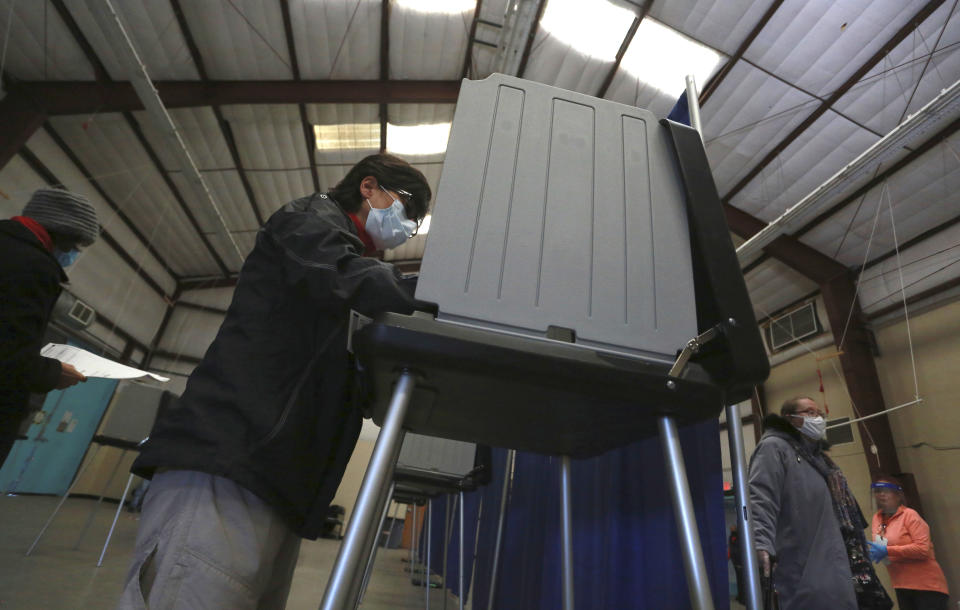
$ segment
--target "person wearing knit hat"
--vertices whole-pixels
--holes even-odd
[[[99,235],[96,211],[84,196],[61,189],[40,189],[33,194],[20,215],[0,222],[0,465],[5,460],[17,437],[20,425],[29,412],[29,396],[30,392],[43,393],[72,386],[87,379],[71,365],[39,355],[51,313],[61,291],[61,284],[68,280],[63,268],[73,263],[81,247],[92,245]]]

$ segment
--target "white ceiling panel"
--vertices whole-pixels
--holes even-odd
[[[429,13],[405,8],[403,1],[391,3],[390,26],[390,77],[397,79],[420,79],[431,80],[460,79],[473,10],[447,13],[443,12]]]
[[[185,302],[227,310],[232,300],[234,292],[234,287],[220,287],[218,288],[211,288],[187,290],[182,293],[180,300]]]
[[[140,341],[149,344],[166,311],[166,302],[141,279],[104,240],[99,240],[91,246],[83,250],[77,261],[66,270],[70,281],[70,291]]]
[[[701,110],[706,150],[720,194],[724,195],[780,141],[808,116],[820,102],[788,85],[743,62],[738,62],[731,70],[720,86],[707,101]]]
[[[322,3],[311,0],[289,0],[291,22],[300,73],[303,79],[374,79],[379,77],[379,59],[381,2],[377,0],[328,0]]]
[[[256,198],[260,202],[266,217],[290,201],[309,195],[314,192],[311,172],[308,168],[288,171],[281,170],[254,172],[247,173]]]
[[[263,2],[259,0],[207,0],[181,2],[186,19],[189,23],[210,79],[239,80],[258,80],[291,79],[292,73],[281,10],[279,2]]]
[[[721,3],[714,0],[671,0],[667,2],[654,2],[650,12],[651,17],[707,45],[720,50],[729,55],[733,54],[773,2],[773,0],[725,0]]]
[[[273,169],[286,170],[309,167],[302,121],[298,106],[292,105],[241,105],[223,106],[222,111],[225,119],[230,122],[244,168],[252,170]]]
[[[30,167],[18,154],[12,158],[0,171],[0,212],[0,216],[4,219],[20,214],[24,206],[34,191],[41,188],[48,188],[46,182],[36,173]]]
[[[881,133],[888,133],[908,115],[918,110],[942,90],[952,84],[960,73],[960,12],[955,12],[947,24],[947,18],[954,4],[945,3],[918,27],[915,34],[909,36],[894,49],[856,85],[838,101],[837,108],[852,118]]]
[[[560,40],[541,29],[538,33],[523,77],[569,90],[576,91],[590,95],[596,95],[613,63],[613,59],[600,59],[588,56],[574,49],[567,43]],[[621,39],[626,33],[628,22],[619,35]],[[618,33],[611,33],[611,37],[618,36]]]
[[[913,0],[870,2],[836,2],[832,0],[809,0],[805,2],[786,2],[776,12],[743,56],[784,79],[817,96],[826,97],[843,83],[872,56],[925,4],[925,0]]]
[[[168,80],[179,79],[194,79],[198,76],[169,2],[138,3],[123,2],[115,4],[125,28],[137,47],[138,54],[146,66],[151,78]],[[103,10],[96,6],[101,0],[65,0],[64,2],[77,24],[111,77],[117,80],[129,80],[129,76],[120,57],[127,49],[117,49],[104,34],[94,14],[93,10]]]
[[[901,267],[895,256],[866,271],[860,283],[859,297],[861,306],[867,314],[902,301],[904,292],[907,298],[960,277],[960,225],[954,225],[930,239],[901,253]],[[904,288],[901,292],[901,273]]]
[[[960,146],[960,136],[954,135],[949,141],[931,150],[882,184],[876,186],[862,198],[858,199],[831,218],[803,236],[802,241],[839,260],[846,265],[859,267],[866,260],[871,260],[916,237],[929,229],[951,221],[960,216],[960,161],[949,148]],[[889,210],[892,202],[896,241]]]
[[[792,302],[817,289],[817,284],[776,260],[768,259],[746,275],[746,282],[756,317],[761,319],[766,317]]]
[[[3,70],[14,77],[24,80],[93,80],[94,70],[59,15],[47,1],[0,0],[0,27],[5,45],[5,63]]]
[[[168,353],[186,356],[192,358],[202,358],[207,349],[215,337],[223,320],[222,315],[181,307],[175,307],[159,345],[159,349]]]
[[[203,177],[218,207],[229,230],[255,230],[258,225],[251,205],[242,186],[238,172],[234,170],[204,172]],[[219,233],[221,229],[220,225],[206,201],[198,202],[191,201],[193,211],[202,231],[206,233]],[[189,193],[190,186],[182,172],[170,172],[171,178],[182,194]],[[202,210],[198,204],[205,206]]]
[[[119,217],[80,171],[45,131],[39,129],[28,141],[27,146],[68,189],[86,197],[96,209],[99,223],[150,277],[157,281],[168,294],[172,294],[176,286],[176,281],[149,251],[146,246],[128,227]],[[23,203],[30,197],[27,193]]]
[[[122,116],[115,114],[102,114],[88,121],[83,117],[54,117],[51,122],[68,145],[84,162],[91,173],[116,203],[155,245],[160,252],[169,253],[168,261],[175,272],[185,275],[202,275],[216,272],[215,263],[197,235],[193,227]]]
[[[865,131],[833,112],[827,112],[819,118],[795,140],[771,163],[736,195],[731,204],[769,222],[798,202],[844,166],[880,139],[871,133]]]

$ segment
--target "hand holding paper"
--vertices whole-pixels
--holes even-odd
[[[169,378],[130,367],[93,354],[85,350],[72,346],[60,344],[49,343],[41,351],[41,355],[58,360],[73,367],[82,376],[115,379],[132,379],[147,376],[162,382],[169,381]]]

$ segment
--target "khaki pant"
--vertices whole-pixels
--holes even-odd
[[[254,610],[281,609],[285,607],[299,551],[300,538],[288,528],[269,506],[252,493],[228,479],[194,471],[172,470],[155,474],[145,499],[132,563],[117,610],[192,610],[211,609]]]

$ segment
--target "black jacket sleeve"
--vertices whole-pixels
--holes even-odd
[[[0,294],[3,302],[0,317],[0,377],[4,385],[40,393],[45,393],[55,388],[60,376],[61,366],[59,361],[39,355],[48,318],[50,305],[59,293],[59,285],[55,279],[38,274],[24,273],[3,278],[0,282]]]
[[[354,309],[364,315],[372,316],[385,311],[408,314],[414,310],[414,299],[400,286],[400,277],[393,266],[373,258],[361,256],[354,242],[360,243],[358,238],[324,218],[310,211],[292,211],[272,218],[266,228],[267,235],[281,250],[286,281],[291,285],[303,284],[319,307],[332,310]]]

